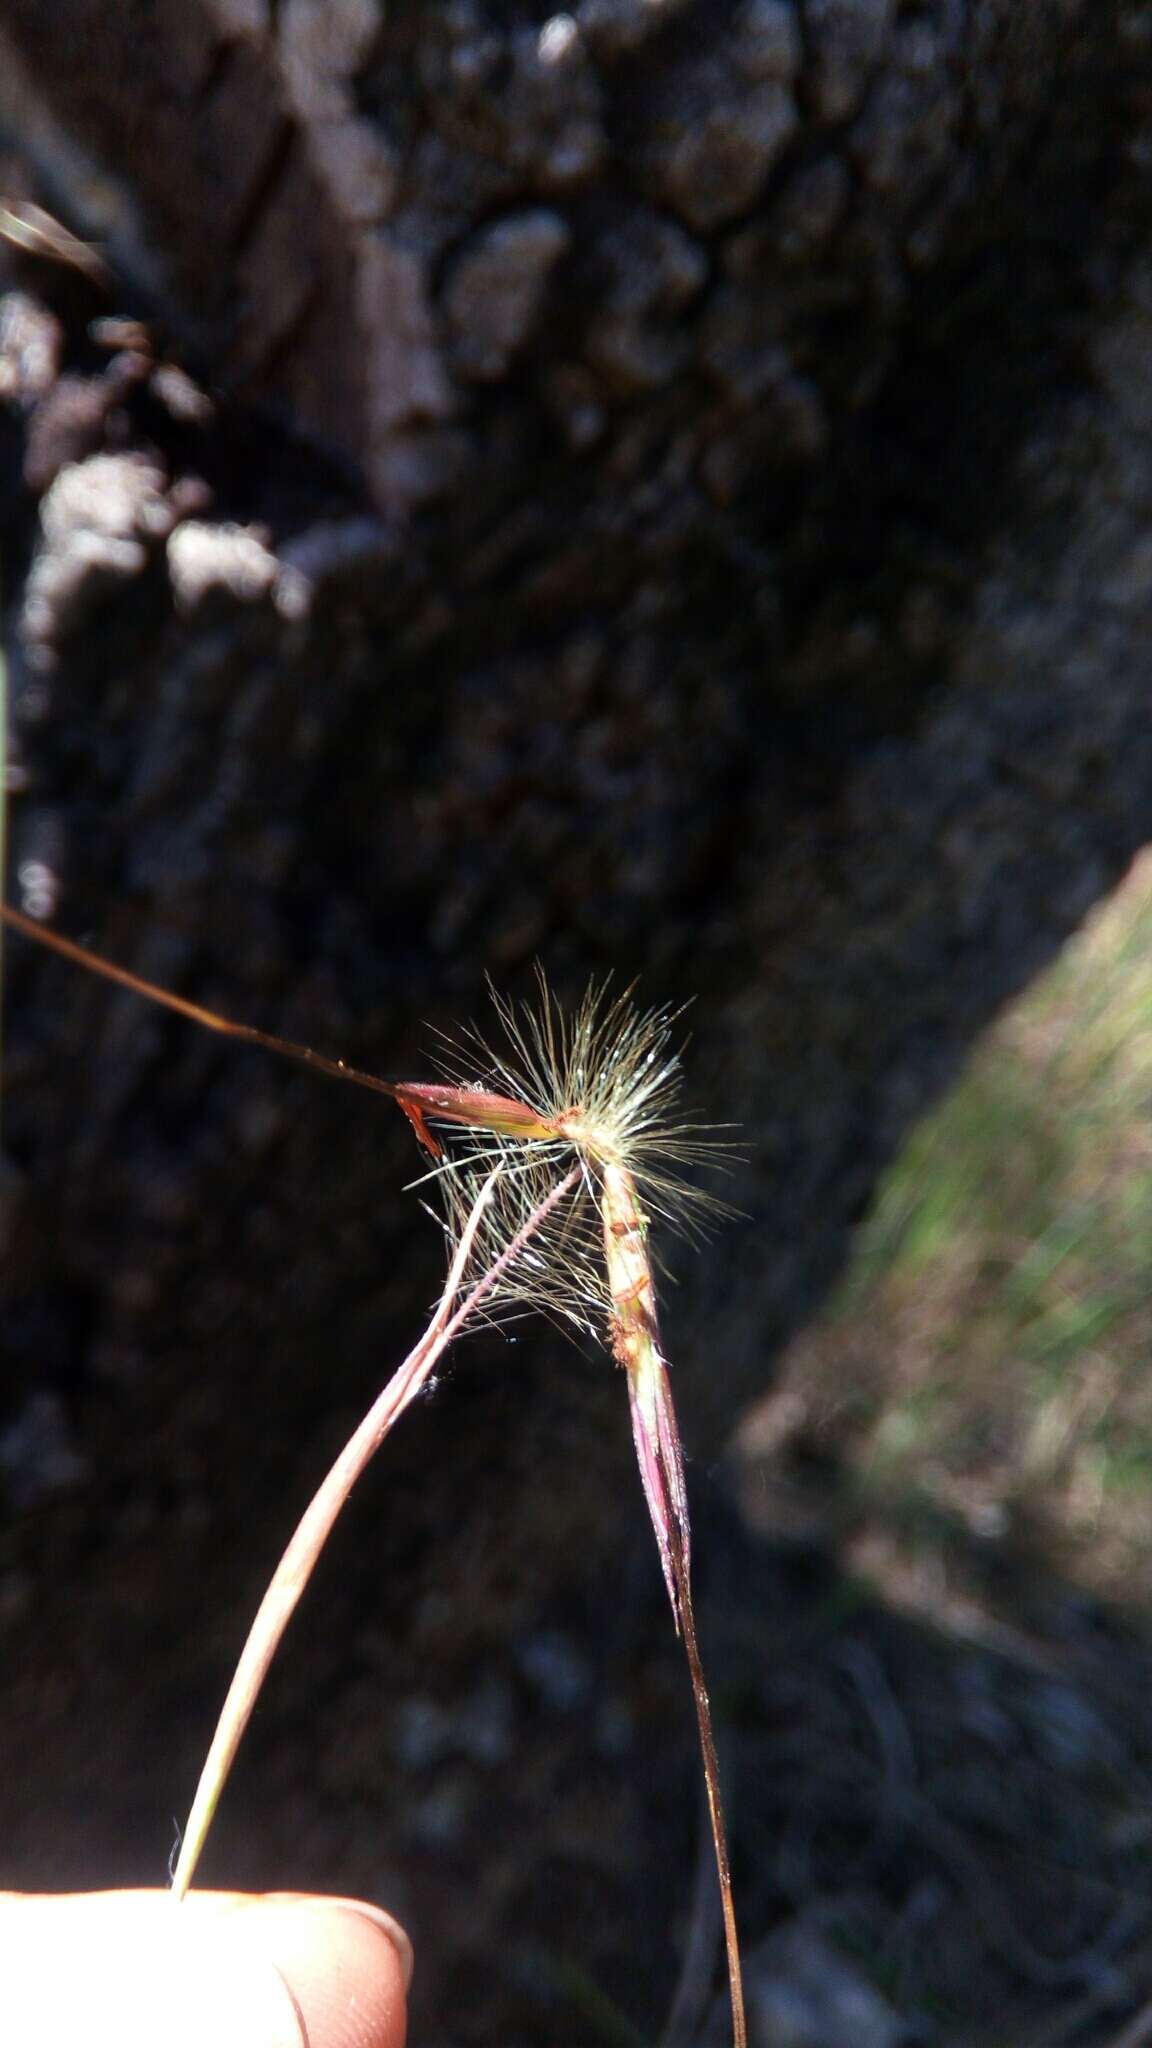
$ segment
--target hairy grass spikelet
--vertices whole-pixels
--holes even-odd
[[[477,1184],[499,1162],[504,1170],[477,1255],[482,1256],[535,1206],[541,1192],[575,1157],[583,1168],[577,1190],[508,1279],[500,1304],[525,1303],[599,1332],[614,1313],[602,1228],[605,1179],[610,1169],[630,1176],[640,1213],[698,1241],[729,1206],[688,1177],[691,1166],[721,1166],[730,1147],[714,1128],[684,1113],[680,1105],[681,1055],[672,1038],[679,1009],[637,1010],[629,989],[614,997],[607,982],[592,986],[575,1012],[566,1013],[540,973],[538,1001],[517,1004],[491,991],[499,1030],[494,1041],[476,1027],[443,1042],[438,1061],[446,1084],[422,1092],[421,1113],[428,1122],[459,1134],[458,1143],[446,1136],[445,1155],[426,1180],[440,1185],[452,1234],[470,1211]]]

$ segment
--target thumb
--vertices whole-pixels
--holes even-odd
[[[382,1910],[357,1901],[289,1894],[257,1895],[195,1892],[178,1904],[167,1892],[126,1891],[67,1895],[0,1895],[0,2039],[18,2048],[69,2048],[78,2039],[96,2048],[197,2048],[403,2048],[411,1950],[404,1932]]]

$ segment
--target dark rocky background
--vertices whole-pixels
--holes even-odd
[[[482,1011],[484,974],[519,993],[538,958],[565,995],[608,969],[655,1001],[697,996],[688,1066],[693,1102],[746,1132],[737,1221],[678,1266],[666,1313],[697,1508],[704,1629],[715,1665],[746,1929],[753,1944],[844,1867],[845,1835],[808,1854],[803,1883],[776,1853],[795,1816],[867,1805],[872,1778],[798,1773],[789,1743],[828,1706],[825,1760],[847,1757],[835,1560],[761,1547],[740,1523],[718,1458],[729,1430],[836,1272],[880,1166],[1001,1003],[1047,961],[1150,834],[1152,521],[1149,14],[1136,0],[583,0],[562,14],[531,4],[4,3],[0,8],[0,550],[14,741],[10,888],[32,910],[195,999],[389,1073],[424,1072],[429,1029]],[[7,949],[3,1348],[9,1514],[0,1543],[0,1878],[27,1885],[157,1879],[258,1588],[327,1457],[414,1333],[436,1285],[438,1239],[411,1196],[412,1139],[387,1108],[207,1038],[13,941]],[[423,1956],[415,2039],[447,2042],[654,2039],[687,1940],[697,1831],[688,1706],[632,1475],[622,1388],[605,1361],[529,1324],[468,1346],[368,1480],[276,1671],[208,1859],[214,1880],[363,1890],[409,1915]],[[1115,1954],[1035,1881],[1021,1889],[1028,1939],[1001,1941],[964,1833],[942,1880],[957,1893],[956,1994],[973,2027],[1018,1995],[1056,2004]],[[871,1608],[862,1622],[900,1667],[948,1690],[947,1648]],[[902,1836],[884,1884],[906,1906],[933,1850]],[[101,249],[78,269],[32,205]],[[906,2025],[935,2040],[930,2003],[892,1991]]]

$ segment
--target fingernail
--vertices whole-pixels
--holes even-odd
[[[414,1953],[411,1941],[402,1925],[384,1909],[358,1898],[285,1891],[263,1894],[264,1899],[290,1905],[300,1905],[314,1911],[318,1906],[358,1915],[384,1934],[394,1947],[400,1959],[406,1992],[410,1987],[414,1969]]]
[[[383,1909],[359,1900],[341,1900],[341,1909],[355,1913],[375,1926],[390,1940],[400,1957],[406,1991],[411,1987],[414,1964],[414,1954],[411,1942],[406,1932],[399,1922]]]

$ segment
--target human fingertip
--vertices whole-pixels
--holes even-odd
[[[384,1909],[361,1900],[340,1899],[337,1903],[339,1909],[357,1915],[382,1932],[397,1951],[402,1971],[405,1992],[410,1991],[414,1968],[414,1953],[411,1941],[405,1930],[397,1920]]]
[[[293,1995],[301,2019],[303,2038],[315,2048],[401,2048],[405,2035],[406,1991],[412,1975],[412,1949],[404,1930],[385,1910],[360,1899],[324,1895],[264,1894],[254,1917],[261,1945]]]
[[[350,1924],[366,1923],[384,1937],[394,1951],[400,1966],[405,1994],[410,1988],[414,1970],[414,1952],[412,1942],[400,1922],[384,1908],[361,1898],[339,1895],[278,1891],[258,1895],[263,1910],[276,1907],[302,1908],[314,1914],[318,1909],[326,1915],[330,1912],[337,1916],[336,1925],[346,1916],[351,1916]]]

